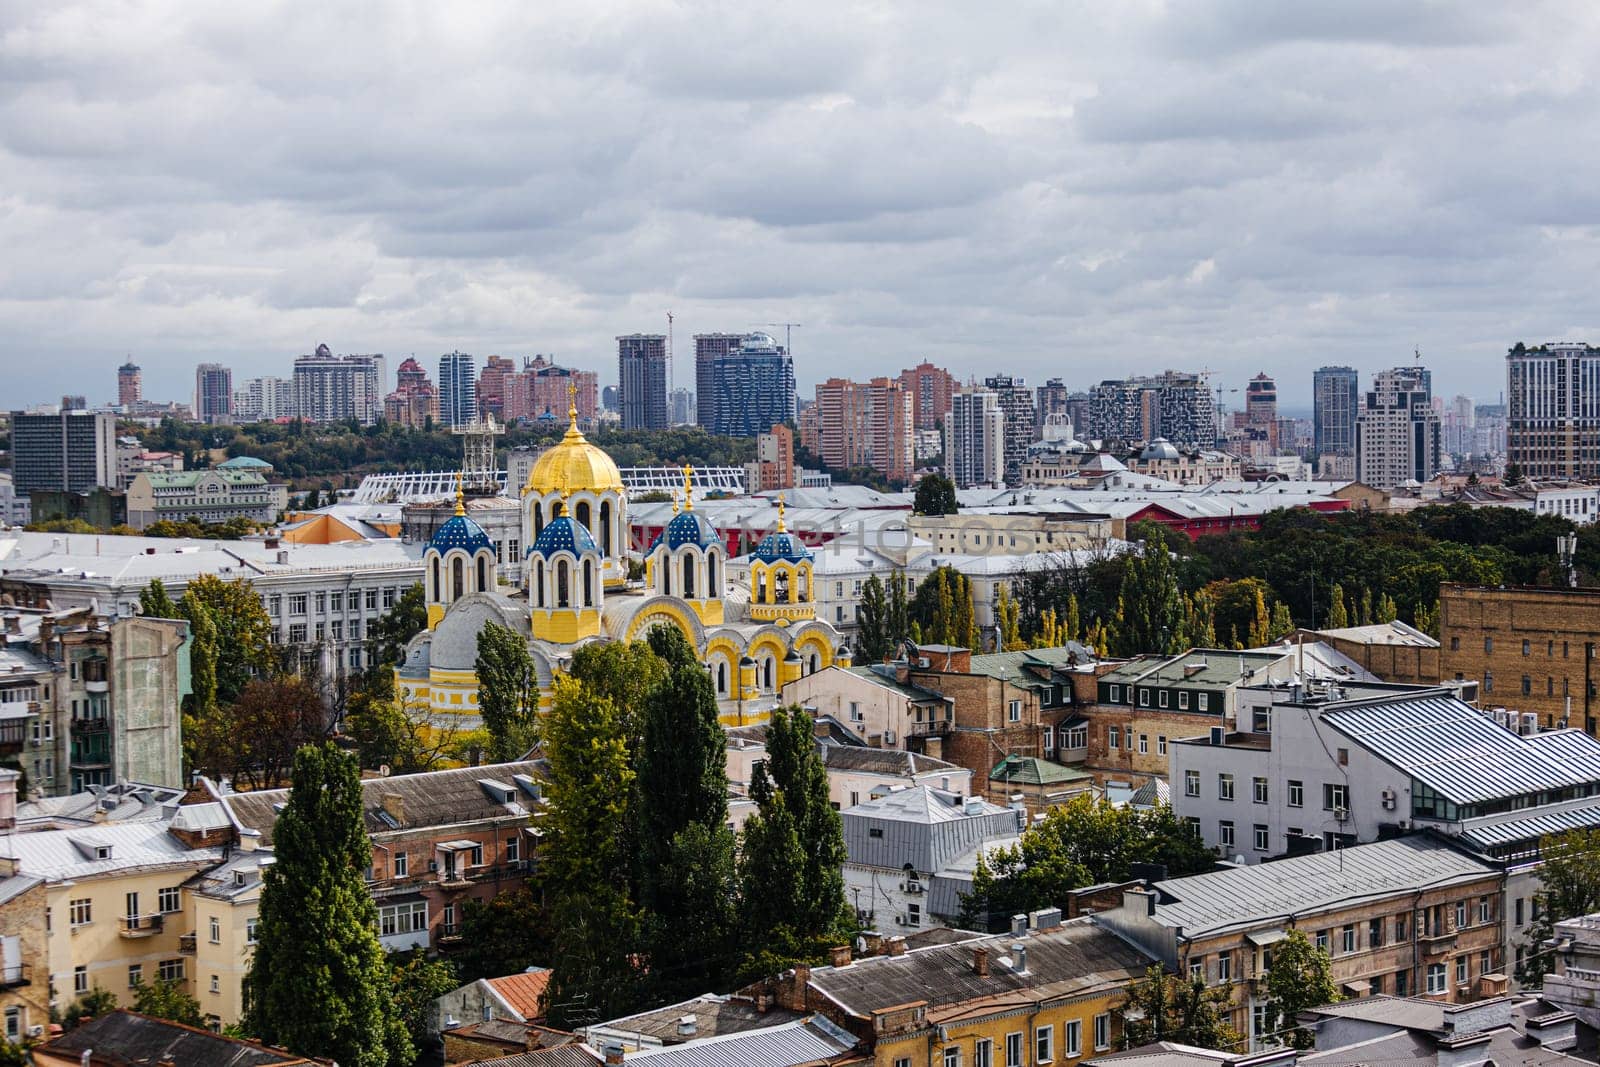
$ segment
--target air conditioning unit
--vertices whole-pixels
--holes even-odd
[[[906,918],[902,915],[897,915],[895,919],[896,926],[903,926],[907,925]]]
[[[428,869],[430,873],[438,871],[438,860],[430,860],[428,864]]]
[[[1342,807],[1334,808],[1333,815],[1337,822],[1343,823],[1349,820],[1349,812],[1347,808]]]
[[[1393,789],[1386,788],[1382,790],[1382,805],[1385,810],[1395,810],[1397,802],[1397,796]]]
[[[923,884],[919,881],[905,881],[900,884],[901,891],[910,894],[922,894],[925,890]]]
[[[35,1024],[28,1027],[27,1033],[29,1037],[36,1038],[44,1035],[44,1026],[41,1024]]]

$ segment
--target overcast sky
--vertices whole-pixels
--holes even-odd
[[[680,384],[692,384],[692,333],[791,320],[801,392],[825,376],[894,373],[925,356],[962,375],[1002,372],[1087,384],[1126,372],[1212,368],[1229,387],[1266,368],[1289,405],[1308,403],[1310,370],[1327,362],[1374,370],[1423,354],[1439,391],[1493,400],[1504,386],[1503,351],[1514,340],[1599,339],[1598,14],[1595,3],[1244,2],[924,3],[398,2],[0,2],[0,405],[53,400],[64,391],[112,398],[115,366],[129,355],[144,368],[147,396],[189,398],[196,361],[222,360],[241,378],[289,371],[293,357],[325,341],[336,351],[416,355],[435,373],[440,352],[548,354],[615,380],[615,334],[662,331],[675,312]]]

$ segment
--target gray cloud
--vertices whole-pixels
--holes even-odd
[[[131,353],[154,395],[186,396],[194,362],[222,358],[241,376],[282,372],[314,344],[427,358],[441,351],[548,353],[613,374],[615,334],[662,327],[670,307],[683,334],[794,319],[800,379],[892,372],[927,355],[965,376],[998,370],[1089,383],[1116,369],[1210,366],[1232,383],[1268,367],[1290,403],[1307,397],[1311,367],[1335,360],[1372,370],[1405,359],[1415,343],[1436,363],[1438,388],[1490,397],[1502,388],[1501,354],[1512,340],[1584,335],[1600,241],[1600,196],[1586,170],[1599,112],[1591,69],[1600,15],[1576,0],[1505,9],[1414,0],[1268,5],[1229,0],[1103,6],[847,3],[778,7],[707,1],[610,0],[591,4],[293,2],[242,8],[167,0],[67,0],[51,5],[0,4],[0,355],[6,403],[46,400],[68,389],[109,397],[114,365]]]

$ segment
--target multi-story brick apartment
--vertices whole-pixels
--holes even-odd
[[[1534,716],[1540,728],[1549,728],[1563,722],[1594,735],[1600,710],[1596,687],[1600,685],[1600,665],[1593,659],[1600,640],[1600,590],[1523,587],[1492,587],[1446,584],[1440,589],[1441,679],[1478,680],[1483,703]]]
[[[957,386],[956,378],[947,371],[925,361],[915,367],[903,370],[899,376],[903,388],[913,396],[913,424],[917,430],[937,430],[951,408],[951,396]]]
[[[893,484],[909,483],[914,463],[913,397],[898,378],[879,377],[863,383],[835,377],[816,385],[816,408],[819,428],[818,455],[833,469],[872,468]]]
[[[1273,947],[1295,928],[1331,954],[1332,976],[1344,995],[1394,994],[1457,1003],[1505,991],[1502,920],[1503,872],[1441,841],[1416,834],[1368,845],[1165,881],[1127,892],[1121,905],[1094,917],[1162,960],[1171,971],[1232,989],[1232,1025],[1258,1048],[1268,1034],[1266,983]]]
[[[1121,1013],[1127,989],[1156,959],[1088,917],[1062,922],[1058,910],[1040,911],[1010,933],[907,949],[904,938],[887,939],[888,954],[855,960],[848,948],[835,949],[833,966],[799,967],[768,983],[780,1008],[820,1013],[867,1043],[872,1067],[990,1067],[1001,1063],[1013,1067],[1070,1067],[1121,1044]]]

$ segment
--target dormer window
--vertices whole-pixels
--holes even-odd
[[[233,871],[233,878],[235,887],[242,887],[246,885],[247,881],[247,876],[245,871]]]
[[[99,845],[94,848],[95,860],[108,860],[112,858],[112,846],[108,845]]]

